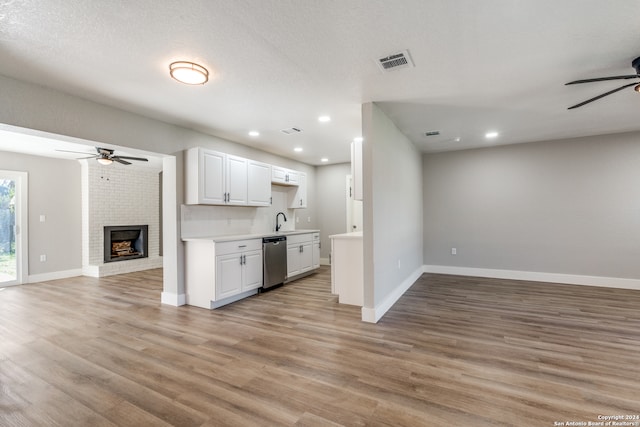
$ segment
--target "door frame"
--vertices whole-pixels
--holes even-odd
[[[16,255],[16,280],[0,283],[2,287],[22,284],[27,283],[28,265],[28,173],[20,171],[0,170],[0,176],[10,179],[15,181],[16,189],[15,195],[16,199],[15,210],[15,229],[16,245],[15,249]]]

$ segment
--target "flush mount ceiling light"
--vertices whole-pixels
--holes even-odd
[[[490,139],[496,138],[499,135],[498,132],[493,131],[485,134],[485,138]]]
[[[299,147],[295,147],[294,150],[296,152],[302,152],[303,150],[303,148]]]
[[[321,158],[321,162],[328,162],[329,159],[325,157],[323,158]]]
[[[192,62],[182,61],[178,61],[170,64],[170,76],[181,83],[192,85],[202,85],[208,81],[209,73],[207,69],[200,65]]]
[[[257,131],[251,131],[247,133],[250,135],[248,136],[256,137],[260,135],[261,134]]]
[[[320,116],[319,118],[318,116],[318,121],[321,122],[325,123],[331,121],[331,120],[330,116]]]

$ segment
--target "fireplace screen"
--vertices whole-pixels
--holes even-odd
[[[135,226],[108,226],[104,227],[104,262],[111,262],[148,257],[148,225],[137,225]]]

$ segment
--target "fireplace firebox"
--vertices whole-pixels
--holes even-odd
[[[133,225],[129,226],[104,226],[104,263],[148,257],[148,225]]]

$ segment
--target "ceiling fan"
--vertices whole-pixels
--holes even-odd
[[[632,61],[632,66],[635,70],[637,74],[619,76],[603,77],[579,80],[566,83],[565,85],[568,85],[586,83],[609,80],[632,79],[640,78],[640,56]],[[570,109],[574,109],[597,100],[631,86],[636,85],[634,89],[638,92],[640,92],[640,85],[638,81],[633,83],[627,84],[592,98],[567,108]]]
[[[104,165],[110,165],[114,161],[126,165],[133,164],[127,160],[143,161],[146,162],[149,160],[145,158],[125,156],[118,156],[114,154],[114,150],[100,147],[95,147],[97,151],[97,155],[93,155],[86,157],[78,158],[78,160],[83,159],[89,159],[94,158],[100,163]],[[55,151],[83,154],[90,154],[88,153],[80,152],[64,150],[57,150]]]

